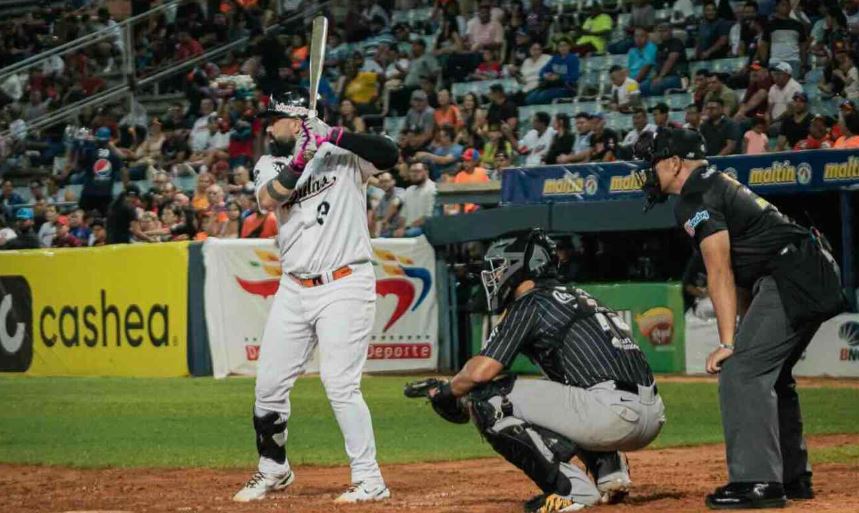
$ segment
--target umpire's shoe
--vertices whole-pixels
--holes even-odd
[[[726,486],[717,488],[714,493],[707,496],[705,502],[708,508],[716,510],[725,509],[749,509],[772,508],[782,508],[786,506],[787,502],[784,488],[781,483],[730,483]]]
[[[788,499],[793,500],[808,500],[813,499],[815,495],[813,489],[811,475],[809,472],[800,476],[797,480],[784,484],[785,493]]]
[[[249,502],[263,499],[268,492],[284,490],[293,482],[295,478],[294,474],[291,470],[288,474],[281,476],[267,476],[261,472],[256,472],[247,482],[240,491],[234,495],[233,500],[237,502]]]

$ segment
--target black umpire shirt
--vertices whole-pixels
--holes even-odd
[[[795,243],[808,234],[808,230],[781,213],[772,205],[729,176],[719,171],[713,166],[702,166],[692,172],[683,187],[674,209],[677,222],[699,244],[707,236],[728,229],[731,248],[731,261],[736,285],[750,289],[757,279],[770,273],[769,263],[788,244]]]
[[[539,285],[510,305],[505,316],[492,332],[480,354],[491,358],[508,367],[518,353],[522,353],[538,366],[550,380],[578,387],[586,388],[609,380],[634,385],[638,384],[648,386],[654,382],[653,375],[644,355],[633,340],[628,326],[614,311],[602,305],[583,290],[556,286]]]

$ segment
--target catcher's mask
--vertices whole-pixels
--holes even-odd
[[[557,276],[557,255],[555,243],[541,229],[535,229],[522,236],[501,239],[492,244],[484,257],[484,269],[480,275],[485,291],[490,312],[500,314],[512,300],[515,289],[523,281],[550,278]]]
[[[677,156],[681,159],[704,159],[705,152],[704,141],[698,132],[686,129],[660,128],[655,133],[649,131],[642,134],[634,145],[633,152],[636,159],[645,161],[644,167],[634,174],[642,190],[646,195],[644,209],[645,213],[656,204],[665,202],[669,196],[662,189],[662,185],[655,167],[660,161]]]

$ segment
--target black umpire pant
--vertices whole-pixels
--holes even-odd
[[[735,341],[736,348],[733,356],[724,362],[719,378],[719,392],[730,482],[773,482],[788,483],[811,471],[804,439],[800,406],[792,371],[819,327],[819,323],[813,322],[794,330],[785,313],[775,280],[769,275],[756,281],[750,306],[739,327]]]

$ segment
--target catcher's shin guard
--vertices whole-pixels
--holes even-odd
[[[254,414],[253,421],[256,434],[256,444],[259,455],[272,460],[279,464],[283,464],[286,460],[286,452],[285,448],[287,423],[285,419],[282,419],[280,414],[276,412],[269,412],[262,416],[258,416]]]
[[[540,487],[543,492],[567,495],[571,492],[571,482],[560,470],[560,462],[568,462],[577,451],[576,446],[567,439],[550,430],[536,426],[512,416],[512,408],[504,393],[500,410],[490,403],[484,393],[482,397],[472,397],[473,418],[479,430],[496,452],[520,469]]]

